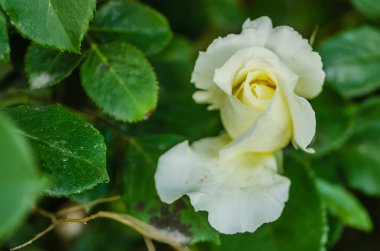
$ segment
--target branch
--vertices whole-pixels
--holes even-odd
[[[173,248],[178,251],[191,251],[186,245],[188,240],[182,238],[181,240],[180,235],[163,230],[147,224],[131,216],[130,215],[104,211],[100,211],[96,213],[81,219],[62,218],[58,219],[52,218],[52,224],[47,228],[41,232],[37,234],[34,238],[18,246],[11,249],[11,251],[17,250],[27,246],[31,244],[52,230],[57,226],[63,223],[80,223],[87,224],[87,222],[91,221],[98,218],[105,218],[114,220],[128,226],[144,236],[144,239],[148,249],[148,251],[155,251],[154,245],[151,240],[154,240],[160,242],[165,243],[169,245]],[[75,208],[76,210],[80,207],[74,207],[69,210],[64,211],[67,212],[72,212]],[[96,201],[91,204],[93,205]],[[43,213],[46,215],[51,215],[47,214]],[[96,202],[99,203],[99,200]]]

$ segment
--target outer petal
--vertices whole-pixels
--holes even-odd
[[[218,38],[213,41],[207,49],[205,53],[201,51],[196,62],[191,81],[195,84],[197,88],[210,92],[208,98],[200,100],[203,103],[210,103],[212,109],[219,109],[223,102],[220,98],[223,96],[219,94],[221,91],[213,82],[214,70],[220,67],[237,51],[241,49],[256,46],[264,47],[268,37],[272,29],[272,24],[269,18],[264,17],[253,21],[247,20],[244,25],[243,30],[241,34],[231,34],[223,38]],[[203,98],[207,96],[204,94]],[[200,101],[198,98],[196,101]]]
[[[303,150],[310,153],[314,153],[314,150],[310,148],[307,148],[311,142],[314,136],[316,128],[316,121],[315,114],[310,104],[307,100],[289,92],[288,97],[288,102],[292,116],[293,130],[294,128],[293,137],[293,144],[296,148],[299,147]]]
[[[287,103],[291,116],[291,121],[293,129],[292,141],[294,146],[297,148],[298,147],[307,152],[311,153],[314,151],[311,149],[306,148],[311,142],[315,134],[316,126],[316,121],[315,114],[311,106],[308,101],[304,98],[297,96],[294,92],[295,84],[292,84],[297,82],[297,76],[289,69],[284,65],[276,61],[272,61],[272,64],[276,70],[277,74],[278,82],[280,83],[279,88],[280,88]]]
[[[220,232],[228,234],[247,231],[252,232],[264,223],[274,221],[280,216],[288,196],[290,182],[287,178],[277,174],[276,162],[273,155],[242,154],[233,158],[226,158],[218,156],[218,151],[226,142],[226,138],[222,137],[205,139],[196,142],[190,147],[187,142],[181,143],[170,150],[160,158],[157,172],[155,177],[157,190],[162,201],[171,202],[185,194],[189,196],[192,204],[196,210],[203,210],[208,211],[210,224]]]
[[[274,28],[269,37],[265,47],[272,51],[281,58],[281,60],[300,77],[295,90],[298,95],[307,98],[313,98],[321,92],[323,83],[324,83],[325,74],[322,68],[322,63],[321,58],[318,53],[313,51],[307,40],[302,38],[300,34],[290,27],[286,26],[281,26]]]
[[[221,152],[228,155],[237,155],[247,151],[260,152],[272,152],[280,149],[284,147],[289,143],[292,133],[292,122],[288,106],[280,89],[277,89],[268,107],[258,116],[256,121],[242,134],[239,137],[223,148]],[[232,122],[228,124],[224,122],[224,118],[223,123],[227,129]],[[221,115],[226,111],[223,108]],[[234,121],[234,123],[238,123],[238,121]]]

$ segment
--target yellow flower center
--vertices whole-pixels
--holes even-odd
[[[262,111],[266,108],[273,96],[277,86],[277,82],[273,75],[268,72],[263,70],[259,70],[247,71],[243,69],[238,75],[235,80],[233,84],[233,90],[232,94],[240,100],[244,104],[252,108]]]

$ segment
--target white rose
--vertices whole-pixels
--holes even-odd
[[[284,208],[284,204],[287,200],[290,183],[289,179],[278,174],[275,156],[271,153],[259,154],[247,152],[232,156],[226,157],[220,155],[220,150],[231,141],[228,135],[218,137],[207,138],[194,142],[190,147],[187,141],[178,144],[160,157],[155,177],[156,189],[161,200],[167,203],[171,203],[187,194],[196,211],[200,210],[209,212],[208,219],[211,225],[220,232],[227,234],[231,234],[239,232],[253,232],[264,223],[271,222],[279,218]]]
[[[201,52],[196,62],[192,77],[192,81],[200,90],[193,95],[196,102],[210,104],[209,109],[220,109],[223,124],[227,132],[234,140],[222,150],[226,153],[232,153],[236,154],[243,151],[272,152],[282,148],[291,140],[294,146],[309,152],[313,150],[307,148],[314,136],[316,123],[313,109],[305,98],[312,98],[318,95],[321,91],[325,76],[319,54],[313,51],[307,40],[303,39],[299,33],[287,26],[272,27],[272,21],[267,17],[262,17],[252,21],[248,19],[244,24],[241,34],[233,34],[214,40],[205,52]]]
[[[197,102],[210,104],[209,109],[220,109],[222,120],[228,135],[200,140],[189,146],[188,141],[178,144],[160,157],[155,177],[157,191],[162,201],[171,203],[184,195],[188,195],[192,204],[196,210],[203,210],[209,212],[209,222],[214,228],[223,233],[252,232],[264,223],[276,220],[281,214],[288,197],[290,182],[288,178],[279,175],[274,153],[284,147],[292,140],[294,146],[306,151],[315,133],[315,115],[306,98],[313,98],[321,91],[325,76],[320,57],[301,36],[290,27],[284,26],[273,28],[270,18],[263,17],[252,21],[245,21],[241,34],[216,39],[208,48],[206,52],[200,54],[193,73],[192,80],[201,91],[195,93],[194,98]]]

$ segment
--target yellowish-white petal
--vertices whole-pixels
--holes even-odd
[[[306,99],[298,96],[294,94],[289,94],[288,102],[292,116],[293,131],[293,136],[292,141],[294,146],[298,149],[298,147],[307,152],[312,153],[315,151],[308,147],[312,140],[314,136],[316,128],[316,120],[315,113],[310,104]]]
[[[269,50],[261,47],[254,47],[242,49],[238,51],[233,55],[219,68],[215,69],[215,74],[213,79],[215,84],[228,95],[232,95],[232,87],[234,81],[237,76],[238,72],[244,68],[248,63],[251,69],[258,69],[263,70],[269,67],[265,60],[276,60],[279,58]]]
[[[225,100],[225,102],[220,110],[221,119],[225,129],[230,136],[234,139],[242,135],[248,128],[254,124],[261,112],[257,110],[251,108],[241,103],[236,97],[232,96],[228,96]]]
[[[254,47],[263,47],[267,41],[267,39],[272,29],[272,25],[269,18],[261,18],[253,21],[247,20],[241,34],[231,34],[225,37],[220,37],[214,40],[209,46],[205,52],[200,52],[195,64],[195,65],[191,80],[195,85],[199,89],[214,93],[222,91],[213,83],[214,70],[220,67],[234,54],[240,49]],[[212,104],[215,107],[219,108],[223,101],[213,98],[222,96],[218,94],[211,94],[205,102]]]
[[[316,126],[316,121],[315,114],[311,106],[308,101],[304,98],[297,95],[294,91],[297,82],[298,76],[291,70],[285,65],[277,61],[273,61],[271,62],[276,71],[276,77],[279,83],[278,87],[286,101],[287,106],[291,116],[292,131],[292,143],[297,149],[298,147],[307,152],[312,153],[314,150],[307,148],[311,142],[315,134]]]
[[[256,121],[249,126],[241,135],[221,150],[222,154],[231,155],[237,155],[247,151],[260,152],[273,152],[286,146],[290,141],[292,133],[292,120],[287,103],[280,89],[277,89],[271,101],[265,110],[260,115],[256,117]],[[226,123],[228,119],[224,119],[223,122],[224,126],[239,123],[237,121]],[[223,107],[221,114],[222,114],[226,111]]]
[[[169,203],[186,194],[188,195],[192,204],[196,210],[208,211],[209,221],[214,228],[223,233],[230,234],[241,232],[253,232],[260,226],[265,223],[274,221],[279,218],[284,208],[284,204],[287,200],[290,183],[289,179],[278,174],[275,158],[272,154],[260,155],[251,153],[238,155],[232,158],[220,156],[218,152],[227,142],[228,137],[223,136],[219,137],[204,139],[196,142],[191,146],[184,142],[172,148],[160,158],[155,178],[158,194],[162,200]]]
[[[322,63],[320,55],[316,52],[314,52],[306,39],[303,39],[301,35],[292,28],[288,26],[280,26],[273,29],[269,37],[265,47],[272,51],[281,58],[281,61],[290,68],[293,72],[299,76],[299,80],[296,87],[295,92],[300,96],[307,98],[314,98],[321,92],[325,77],[325,74],[322,68]]]
[[[263,36],[259,36],[261,37],[266,37],[273,27],[272,22],[270,18],[266,16],[265,16],[252,20],[251,20],[248,18],[243,24],[243,30],[252,29],[256,29],[259,34]]]

